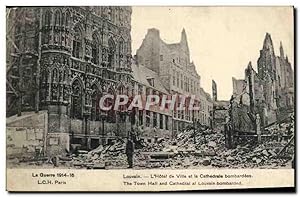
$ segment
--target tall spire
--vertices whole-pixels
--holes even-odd
[[[263,46],[263,49],[266,49],[270,50],[271,53],[274,53],[273,43],[272,42],[271,35],[268,33],[266,33]]]
[[[185,33],[185,28],[183,28],[181,34],[181,42],[186,42],[187,40],[186,31]]]
[[[252,62],[250,60],[247,67],[249,68],[247,69],[252,69]]]
[[[280,57],[284,58],[284,52],[281,40],[280,42]]]
[[[187,36],[184,28],[183,28],[181,33],[181,37],[180,44],[188,50],[188,47]]]
[[[271,36],[269,33],[266,33],[265,38],[263,43],[263,47],[260,51],[260,57],[259,57],[257,62],[258,74],[261,80],[267,80],[266,76],[271,76],[273,81],[275,79],[273,79],[275,75],[276,66],[275,62],[276,58],[272,41]]]

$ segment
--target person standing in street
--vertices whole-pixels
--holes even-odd
[[[127,141],[126,148],[126,153],[128,165],[128,168],[133,168],[133,164],[134,148],[134,143],[131,137],[131,134]]]

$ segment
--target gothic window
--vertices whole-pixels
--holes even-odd
[[[92,88],[92,101],[91,116],[91,120],[98,120],[96,121],[100,120],[100,112],[99,114],[100,110],[99,101],[101,97],[100,91],[98,89],[96,85],[93,85]]]
[[[44,16],[44,25],[46,26],[50,26],[51,24],[51,15],[50,11],[47,10]]]
[[[79,28],[77,26],[74,31],[75,31],[74,33],[73,46],[73,50],[72,55],[77,58],[81,58],[82,56],[82,34]]]
[[[81,119],[82,117],[82,87],[79,81],[77,80],[75,80],[72,85],[71,103],[71,118]]]
[[[119,43],[119,53],[120,55],[124,55],[124,41],[121,39]]]
[[[63,26],[65,26],[65,13],[62,13],[61,24]]]
[[[123,24],[123,10],[124,9],[120,8],[119,13],[119,20],[121,24],[122,27]]]
[[[44,18],[44,26],[49,27],[51,24],[51,15],[50,11],[47,10],[45,13]],[[50,40],[50,35],[49,31],[44,31],[43,34],[44,34],[43,37],[43,44],[48,44]]]
[[[64,46],[66,46],[66,34],[64,31],[61,35],[61,44]],[[62,27],[66,26],[65,25],[65,13],[62,13],[61,22]]]
[[[94,34],[92,38],[93,39],[92,44],[92,63],[96,64],[97,66],[99,63],[99,47],[100,45],[99,40],[96,34]]]
[[[63,79],[62,80],[63,82],[67,82],[68,74],[68,73],[65,69],[63,72]]]
[[[55,13],[54,18],[54,25],[57,27],[61,25],[61,15],[60,11],[57,10]],[[61,44],[61,36],[60,32],[61,33],[58,29],[54,29],[54,44]]]
[[[62,18],[63,22],[62,22],[64,27],[66,28],[70,26],[70,15],[69,11],[66,11],[65,13],[65,17]],[[64,37],[62,37],[62,41],[64,46],[69,47],[70,47],[70,43],[71,44],[69,40],[70,40],[69,33],[70,32],[66,31],[65,30]]]
[[[119,66],[122,67],[124,62],[123,63],[124,58],[123,60],[124,56],[124,41],[121,39],[119,42]]]
[[[54,22],[55,26],[60,26],[61,24],[61,14],[58,10],[55,12],[55,16],[54,14],[55,18],[54,16],[55,21]]]
[[[108,65],[109,67],[113,67],[114,65],[115,48],[115,44],[112,38],[110,38],[108,42],[109,47],[108,54]]]
[[[108,6],[107,11],[108,20],[112,20],[113,16],[112,10],[110,6],[109,8]]]
[[[70,24],[70,15],[69,11],[66,11],[65,18],[65,22],[64,23],[66,27],[69,27],[70,26],[69,22]]]
[[[57,69],[53,69],[52,74],[52,83],[57,83],[58,81],[58,74]]]

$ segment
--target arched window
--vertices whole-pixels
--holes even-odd
[[[43,22],[45,27],[50,27],[51,23],[51,12],[48,10],[47,9],[44,15],[44,22]],[[43,44],[49,44],[50,38],[50,33],[47,29],[46,31],[43,31],[43,33],[42,40]]]
[[[109,7],[108,6],[107,11],[108,20],[111,20],[112,22],[113,18],[113,15],[111,7]]]
[[[95,34],[93,34],[92,39],[93,39],[92,42],[92,63],[96,64],[97,66],[99,63],[99,49],[100,43],[97,35]]]
[[[61,25],[64,26],[65,26],[65,20],[66,22],[65,17],[65,13],[62,13],[61,21]]]
[[[57,10],[54,15],[54,25],[58,27],[59,26],[61,26],[61,14],[59,10]],[[54,32],[54,44],[56,44],[60,45],[61,43],[61,32],[57,29],[55,29]]]
[[[71,118],[75,118],[80,119],[82,118],[82,87],[79,81],[80,80],[75,80],[72,85],[71,103]]]
[[[54,24],[56,26],[60,26],[61,24],[61,15],[60,11],[57,10],[55,13],[54,18],[55,19]]]
[[[119,50],[118,48],[119,56],[119,66],[122,67],[123,67],[124,63],[124,56],[125,58],[124,53],[124,40],[122,39],[120,39],[119,44]]]
[[[61,42],[62,46],[66,46],[66,33],[64,32],[62,32],[61,37]],[[65,27],[65,13],[62,13],[62,17],[61,21],[62,27]]]
[[[70,15],[69,11],[66,11],[66,12],[62,14],[62,26],[66,28],[69,27]],[[70,47],[69,35],[69,31],[65,31],[62,35],[61,40],[63,46]]]
[[[44,25],[46,26],[50,26],[51,24],[51,14],[49,10],[48,9],[45,13],[44,18]]]
[[[82,56],[82,35],[81,30],[77,27],[75,27],[74,32],[73,47],[72,55],[77,58],[81,58]]]
[[[67,70],[64,70],[63,73],[63,78],[62,82],[66,83],[68,78],[68,74]]]
[[[108,51],[108,67],[114,67],[114,62],[115,58],[114,60],[115,52],[115,44],[112,38],[111,37],[108,41],[109,50]]]
[[[97,86],[95,85],[93,85],[92,88],[92,101],[91,116],[91,120],[98,120],[96,121],[100,120],[100,110],[99,101],[101,97],[101,94]]]
[[[57,83],[58,81],[58,72],[56,68],[55,67],[52,71],[52,83]]]
[[[70,15],[69,11],[66,11],[65,16],[65,22],[64,23],[66,27],[69,27],[70,26],[69,22],[70,24]]]

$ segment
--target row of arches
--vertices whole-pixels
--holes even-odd
[[[117,65],[120,67],[124,67],[126,63],[126,56],[128,53],[128,43],[122,38],[118,39],[117,44],[111,36],[108,40],[108,48],[104,48],[103,45],[103,37],[102,40],[98,33],[95,32],[92,36],[91,53],[91,60],[93,64],[99,65],[101,61],[101,60],[108,63],[108,67],[114,67]],[[83,57],[84,41],[83,33],[82,29],[78,26],[74,27],[73,46],[72,56],[77,58],[81,58]]]
[[[53,14],[51,10],[46,10],[44,11],[43,20],[43,29],[44,27],[43,36],[43,44],[49,44],[53,40],[53,44],[62,46],[71,47],[70,44],[70,38],[69,31],[65,31],[70,25],[71,17],[71,13],[67,10],[61,11],[63,10],[56,9]]]
[[[58,9],[54,11],[54,14],[51,10],[47,10],[44,12],[43,21],[43,25],[46,26],[60,26],[69,27],[70,25],[71,14],[68,10],[62,11]]]
[[[86,47],[84,28],[82,28],[80,24],[75,25],[72,31],[66,31],[65,28],[55,28],[58,27],[70,27],[70,23],[71,15],[68,10],[64,10],[56,9],[53,14],[51,10],[45,10],[43,17],[43,23],[46,28],[53,26],[54,28],[48,29],[44,29],[43,34],[43,44],[52,44],[60,46],[64,46],[72,50],[72,56],[76,58],[82,59],[84,55],[84,52],[91,56],[91,60],[94,64],[98,65],[102,62],[106,63],[108,67],[125,67],[128,63],[128,59],[127,55],[130,54],[130,43],[125,41],[122,37],[117,40],[113,40],[113,36],[109,36],[109,38],[104,37],[99,31],[95,31],[92,35],[91,49]],[[103,46],[105,41],[102,39],[107,39],[108,48]],[[86,51],[83,49],[90,49]]]
[[[68,101],[67,83],[68,77],[68,72],[65,68],[61,67],[63,68],[53,67],[55,68],[45,68],[41,71],[41,75],[40,79],[41,83],[41,100],[45,101],[50,100],[55,102],[62,101]]]

